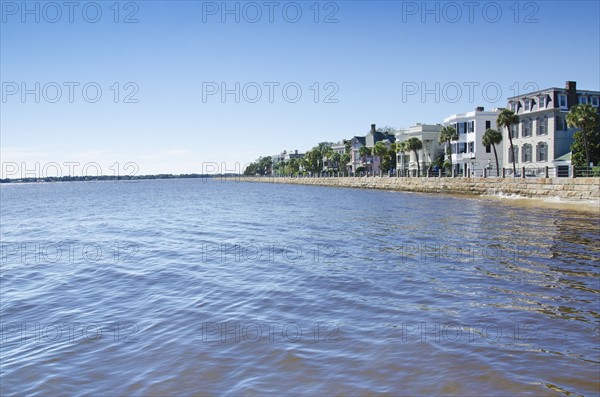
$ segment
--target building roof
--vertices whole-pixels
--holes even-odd
[[[444,119],[443,123],[448,123],[455,120],[460,119],[473,119],[478,116],[489,117],[495,117],[500,113],[502,108],[495,108],[491,110],[476,110],[468,112],[462,113],[453,114],[449,116]]]
[[[376,131],[374,134],[374,141],[377,142],[382,141],[387,139],[391,141],[389,142],[395,142],[395,136],[391,135],[386,135],[386,134],[379,131]]]
[[[355,136],[351,139],[357,141],[363,145],[365,145],[366,141],[365,142],[365,137]]]
[[[507,98],[508,101],[526,97],[538,96],[544,94],[548,94],[552,92],[558,92],[567,93],[567,88],[550,87],[550,88],[544,89],[518,95]],[[596,95],[600,94],[600,91],[589,90],[581,89],[576,89],[576,94],[587,94]]]

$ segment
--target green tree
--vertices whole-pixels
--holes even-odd
[[[324,146],[321,150],[323,162],[324,162],[324,167],[326,166],[328,171],[330,171],[333,167],[333,163],[332,158],[334,153],[335,153],[331,147],[332,146]],[[325,163],[326,160],[326,164]]]
[[[251,163],[247,165],[244,171],[244,175],[252,176],[257,175],[264,175],[269,174],[272,170],[272,159],[269,155],[268,157],[260,157],[256,161]]]
[[[279,163],[281,164],[280,168],[280,173],[284,175],[288,173],[289,169],[289,160],[283,160]]]
[[[396,168],[396,144],[392,143],[386,154],[382,157],[381,162],[381,168],[384,172],[388,172]]]
[[[458,134],[455,128],[449,125],[443,127],[440,133],[439,139],[439,143],[442,144],[442,143],[447,144],[447,151],[450,167],[452,170],[452,148],[451,141],[455,141],[458,140]]]
[[[344,170],[342,171],[347,171],[347,164],[350,162],[351,158],[349,153],[345,153],[340,156],[340,168]],[[343,164],[343,168],[342,166]]]
[[[308,157],[309,152],[306,152],[303,158],[301,158],[299,163],[302,168],[304,174],[311,171],[310,168],[310,163]]]
[[[395,145],[395,149],[396,153],[400,153],[401,155],[401,161],[402,161],[401,165],[402,175],[404,175],[405,167],[405,153],[407,152],[406,143],[407,142],[396,142]]]
[[[359,150],[359,154],[362,158],[363,164],[366,168],[367,158],[368,157],[372,155],[372,151],[370,147],[365,146],[361,146]]]
[[[299,164],[299,159],[295,158],[290,158],[288,162],[288,165],[289,173],[293,174],[297,174],[299,172],[300,162]]]
[[[339,172],[340,166],[341,154],[338,152],[332,152],[331,157],[330,157],[332,165],[335,170]]]
[[[280,174],[282,172],[282,168],[283,164],[282,162],[278,162],[273,165],[273,170],[275,174]]]
[[[398,142],[393,142],[390,146],[388,150],[388,154],[390,157],[390,164],[388,169],[386,170],[396,169],[397,165],[397,160]]]
[[[325,155],[331,150],[331,146],[334,144],[330,142],[320,142],[317,146],[313,148],[313,152],[314,151],[318,152],[315,154],[317,158],[318,162],[317,169],[315,172],[320,172],[322,171],[324,167],[324,163],[323,163]]]
[[[350,140],[345,140],[343,141],[345,148],[345,153],[349,155],[352,149],[352,141]]]
[[[386,127],[381,127],[376,129],[376,131],[380,132],[386,135],[395,135],[396,130],[394,127],[390,126],[384,126]]]
[[[409,151],[413,151],[415,155],[417,163],[417,176],[420,176],[420,164],[418,152],[420,150],[423,148],[423,142],[419,139],[415,137],[412,137],[405,141],[406,145],[406,150]]]
[[[263,158],[259,158],[259,173],[262,175],[267,175],[271,173],[272,171],[272,156],[268,156]]]
[[[253,162],[249,164],[248,164],[245,169],[244,171],[244,175],[249,176],[253,176],[257,174],[258,172],[258,164],[257,162]]]
[[[513,160],[513,177],[516,177],[516,164],[517,160],[515,157],[514,147],[513,143],[512,138],[511,126],[519,123],[519,117],[514,112],[509,109],[503,109],[498,116],[497,120],[497,124],[498,128],[503,128],[503,127],[507,129],[509,139],[511,156]]]
[[[306,170],[313,173],[317,173],[321,172],[322,168],[322,155],[320,151],[316,147],[306,153],[304,158],[305,162]]]
[[[388,155],[388,148],[385,143],[386,142],[380,141],[376,143],[375,144],[373,148],[373,154],[379,158],[379,164],[381,165],[383,160],[383,156]],[[383,169],[380,171],[383,172]]]
[[[502,135],[499,131],[492,129],[487,129],[484,134],[482,140],[483,146],[491,146],[493,149],[496,164],[497,176],[500,176],[499,169],[499,163],[496,149],[495,145],[502,143]]]
[[[597,165],[600,160],[600,139],[599,135],[600,121],[600,116],[595,108],[590,104],[580,104],[572,107],[566,117],[566,120],[569,127],[574,127],[580,129],[574,135],[574,141],[571,147],[572,155],[572,166],[579,168],[588,168],[592,162]]]

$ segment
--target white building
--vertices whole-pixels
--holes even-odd
[[[483,146],[482,142],[485,131],[490,128],[497,129],[497,120],[500,110],[496,109],[487,112],[483,107],[479,107],[474,111],[458,114],[454,114],[444,119],[443,124],[445,126],[451,125],[455,128],[458,134],[458,140],[451,143],[452,149],[452,163],[456,173],[460,174],[464,172],[466,167],[471,170],[471,175],[482,176],[484,167],[490,170],[495,170],[496,166],[494,151],[491,146]],[[495,146],[497,151],[500,173],[503,166],[503,142]],[[495,175],[494,171],[489,175]]]
[[[340,154],[340,155],[344,154],[346,149],[346,145],[345,140],[336,143],[331,146],[332,150],[335,152]]]
[[[422,141],[423,145],[422,149],[418,151],[418,157],[421,173],[424,174],[435,160],[443,154],[443,146],[439,144],[439,137],[442,126],[438,124],[435,125],[418,123],[418,124],[407,129],[397,131],[396,136],[396,142],[403,142],[413,137],[415,137]],[[397,153],[397,163],[396,167],[399,175],[406,175],[407,171],[414,175],[418,168],[417,163],[417,158],[414,151],[404,153],[400,152]]]

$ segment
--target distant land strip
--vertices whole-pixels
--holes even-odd
[[[213,174],[193,174],[166,174],[144,175],[109,175],[87,176],[72,176],[50,177],[11,178],[0,179],[0,183],[29,183],[52,182],[70,182],[93,181],[120,181],[137,180],[160,179],[183,179],[204,178],[227,177],[235,177],[239,175],[235,174],[221,174],[217,175]]]

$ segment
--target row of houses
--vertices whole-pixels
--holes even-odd
[[[573,142],[573,135],[576,130],[567,126],[566,116],[573,105],[589,103],[599,109],[600,105],[600,91],[578,90],[575,81],[567,81],[564,88],[553,87],[508,98],[507,107],[519,115],[519,124],[513,125],[510,131],[505,128],[501,129],[503,140],[496,148],[500,167],[512,168],[514,162],[517,169],[534,166],[538,168],[553,167],[559,170],[570,165],[570,148]],[[382,141],[389,147],[393,142],[402,142],[416,136],[423,144],[417,155],[413,152],[397,153],[396,164],[396,171],[400,173],[413,172],[418,168],[426,170],[441,157],[447,160],[448,154],[446,143],[439,143],[440,132],[444,126],[453,126],[458,134],[458,139],[451,142],[452,162],[455,173],[460,174],[470,170],[475,173],[483,173],[485,169],[495,168],[495,159],[493,148],[483,145],[483,137],[486,130],[490,128],[501,130],[497,125],[497,118],[503,108],[487,110],[483,107],[478,107],[472,111],[450,115],[440,123],[432,124],[419,123],[406,129],[397,130],[394,134],[377,131],[375,124],[371,125],[371,129],[366,136],[355,136],[350,139],[350,160],[346,167],[348,172],[353,173],[363,169],[376,174],[380,172],[380,159],[376,156],[361,156],[360,151],[363,146],[373,148],[377,142]],[[348,139],[331,146],[333,150],[343,154],[346,150]],[[294,155],[301,157],[297,152],[273,156],[273,162],[284,160]],[[514,157],[510,149],[508,133],[511,135],[514,147]]]

